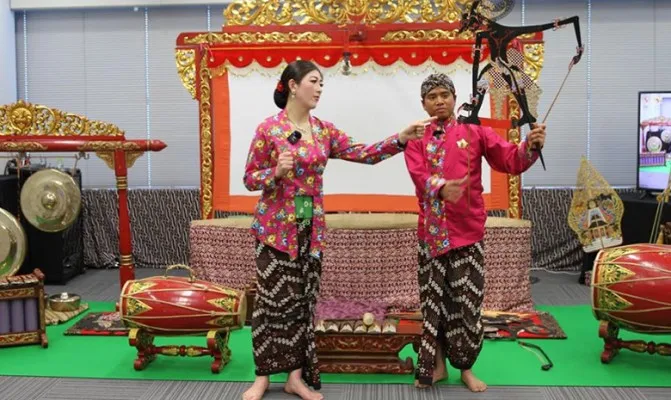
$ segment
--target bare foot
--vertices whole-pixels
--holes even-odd
[[[448,373],[444,365],[441,367],[442,366],[437,366],[433,374],[433,382],[434,384],[448,378]]]
[[[473,374],[472,370],[464,370],[461,374],[461,378],[463,383],[473,392],[482,392],[486,390],[487,386],[485,383],[480,380]]]
[[[442,354],[442,349],[440,349],[436,357],[435,365],[433,375],[433,382],[434,384],[438,382],[447,378],[448,374],[446,367],[445,360]]]
[[[442,354],[442,349],[440,349],[436,356],[432,382],[434,384],[438,382],[447,378],[448,374],[446,367],[444,358]],[[421,389],[429,387],[431,385],[420,384],[418,380],[415,380],[415,387]]]
[[[257,376],[253,384],[247,391],[243,393],[242,400],[261,400],[263,396],[269,385],[269,378],[266,376]]]
[[[323,396],[319,393],[311,390],[302,380],[301,375],[301,370],[296,370],[291,372],[287,381],[284,387],[284,391],[289,394],[292,394],[298,396],[304,400],[322,400]]]

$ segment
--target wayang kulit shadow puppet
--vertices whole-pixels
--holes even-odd
[[[497,22],[511,12],[514,6],[514,0],[475,0],[468,6],[464,6],[459,32],[470,31],[474,32],[475,38],[472,77],[472,92],[469,102],[463,104],[460,108],[468,114],[459,116],[459,122],[480,125],[480,120],[478,115],[486,93],[489,87],[489,82],[483,78],[488,72],[493,79],[494,85],[500,90],[504,85],[518,102],[521,112],[519,118],[512,121],[515,128],[528,124],[530,128],[537,120],[530,110],[527,94],[527,88],[534,84],[530,78],[513,59],[518,52],[510,48],[511,42],[520,36],[545,31],[551,29],[555,30],[568,25],[573,25],[577,40],[577,53],[570,61],[567,74],[544,119],[546,119],[573,66],[579,62],[584,50],[581,38],[578,16],[562,19],[558,19],[546,24],[523,26],[505,26]],[[480,70],[480,60],[483,42],[487,44],[490,54],[490,63]],[[535,149],[539,154],[544,170],[545,163],[540,149]]]

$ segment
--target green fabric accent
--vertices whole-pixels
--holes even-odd
[[[313,215],[313,200],[311,196],[295,196],[295,211],[297,219],[311,219]]]

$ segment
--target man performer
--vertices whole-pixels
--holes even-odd
[[[483,198],[482,161],[483,156],[492,168],[503,173],[518,175],[529,169],[538,158],[538,153],[531,150],[543,147],[545,139],[545,124],[536,124],[525,141],[517,145],[506,141],[490,128],[477,125],[459,123],[455,116],[456,93],[453,82],[446,74],[431,74],[421,84],[421,102],[426,112],[437,119],[426,125],[423,139],[409,142],[405,152],[406,165],[415,187],[419,205],[418,232],[419,271],[418,276],[423,323],[415,385],[419,387],[427,387],[447,377],[445,356],[453,367],[461,371],[461,380],[472,392],[486,391],[486,384],[479,380],[471,370],[481,350],[483,339],[483,329],[480,319],[484,285],[484,258],[483,239],[487,215]]]

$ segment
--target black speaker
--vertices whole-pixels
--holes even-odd
[[[58,232],[44,232],[36,228],[27,221],[20,208],[20,192],[27,179],[35,173],[47,167],[40,165],[33,165],[21,167],[19,172],[16,167],[9,165],[6,169],[6,174],[3,178],[2,197],[0,206],[18,216],[27,237],[27,253],[24,261],[17,274],[27,274],[38,268],[45,274],[45,283],[54,284],[65,284],[75,276],[84,272],[83,253],[83,221],[81,212],[73,224],[65,230]],[[81,171],[77,170],[73,177],[79,186],[81,192],[82,186]]]

